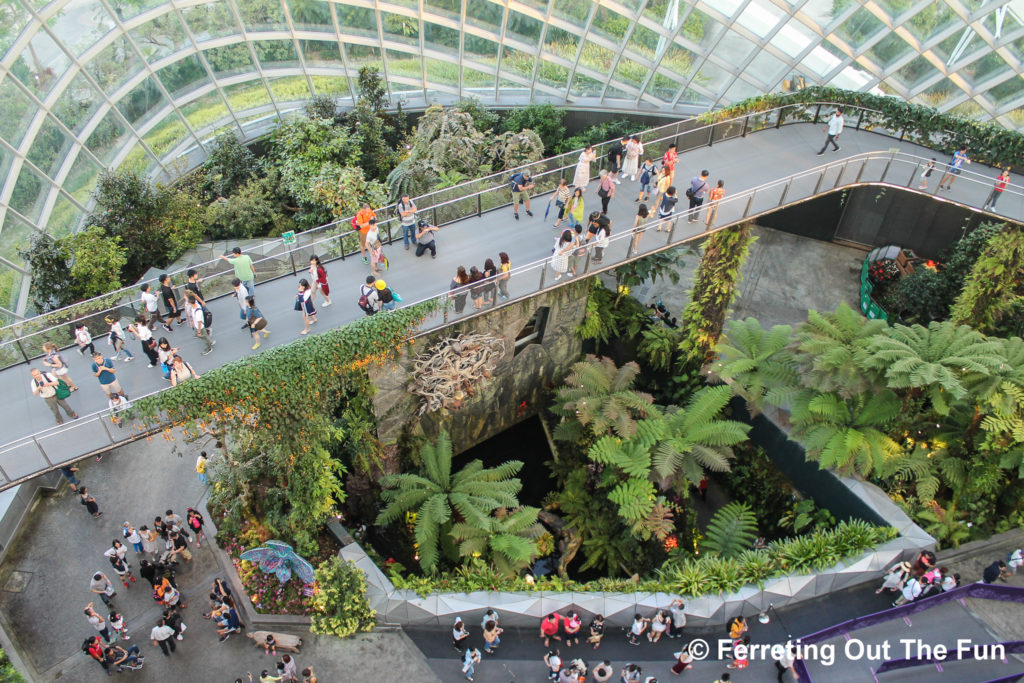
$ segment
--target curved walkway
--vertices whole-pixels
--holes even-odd
[[[917,190],[920,162],[935,155],[929,149],[881,135],[847,128],[841,139],[842,150],[815,156],[824,138],[821,125],[800,123],[774,128],[689,151],[681,156],[675,173],[683,207],[687,199],[681,195],[691,177],[706,167],[712,181],[724,178],[729,195],[721,204],[716,229],[843,187],[874,182]],[[554,285],[552,270],[544,268],[556,236],[552,216],[543,220],[547,198],[535,197],[532,218],[523,213],[515,222],[508,207],[442,227],[437,237],[438,257],[417,259],[398,242],[386,249],[392,264],[384,279],[409,303],[445,292],[457,265],[482,267],[484,260],[507,251],[514,266],[531,265],[510,279],[511,299],[524,297]],[[106,399],[89,370],[89,362],[71,350],[64,352],[80,390],[67,399],[82,418],[54,429],[53,417],[43,400],[31,395],[28,368],[24,364],[0,371],[0,393],[4,398],[5,418],[0,426],[0,474],[0,491],[49,469],[129,439],[130,428],[116,428],[108,419],[85,417],[106,410]],[[252,353],[249,331],[241,328],[234,298],[212,301],[214,351],[201,357],[202,344],[186,327],[165,335],[199,373]],[[635,214],[638,185],[627,180],[618,186],[609,211],[615,239],[608,249],[601,269],[608,269],[649,252],[702,236],[704,223],[689,224],[680,218],[672,233],[645,232],[637,255],[630,251],[628,235]],[[263,347],[296,341],[303,323],[293,307],[298,278],[282,278],[257,286],[257,301],[273,332]],[[319,311],[320,328],[340,326],[363,315],[357,306],[358,288],[370,271],[357,257],[327,264],[334,305]],[[133,363],[117,363],[120,384],[133,400],[168,386],[157,368],[148,369],[135,340],[128,345],[137,358]],[[975,165],[955,182],[952,191],[938,193],[937,199],[980,209],[998,173]],[[1008,190],[999,202],[999,215],[1024,222],[1024,194]],[[600,206],[593,181],[585,195],[587,213]],[[441,315],[425,323],[427,329],[445,324]],[[936,193],[938,169],[930,180],[929,193]],[[97,349],[105,353],[111,350],[104,339],[97,340]],[[1023,179],[1015,174],[1010,181],[1019,186]]]

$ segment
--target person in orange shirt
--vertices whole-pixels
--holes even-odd
[[[370,208],[369,204],[364,203],[361,208],[356,214],[354,219],[355,227],[359,230],[360,249],[364,265],[369,264],[369,260],[367,256],[367,234],[370,228],[370,220],[376,218],[375,212]]]
[[[725,193],[723,180],[718,180],[716,187],[712,188],[709,194],[709,202],[706,219],[706,229],[710,229],[713,225],[716,218],[720,200],[724,197]]]
[[[673,184],[674,180],[674,172],[675,166],[678,160],[677,146],[674,143],[669,145],[668,149],[663,156],[662,162],[662,166],[665,172],[666,171],[669,178],[669,185]]]

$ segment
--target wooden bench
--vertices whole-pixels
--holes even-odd
[[[300,637],[293,635],[268,631],[255,631],[247,633],[247,637],[254,641],[254,646],[264,649],[267,635],[272,635],[276,642],[276,646],[277,650],[287,651],[295,653],[299,653],[302,642]]]

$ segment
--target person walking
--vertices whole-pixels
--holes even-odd
[[[492,619],[487,621],[483,624],[483,628],[482,632],[485,643],[484,652],[488,654],[493,654],[500,644],[500,634],[504,631],[498,625],[497,621]]]
[[[653,162],[650,158],[646,158],[639,170],[639,175],[640,189],[635,202],[647,202],[653,186],[656,193],[657,174],[657,170]]]
[[[76,493],[78,492],[79,481],[74,473],[79,471],[79,468],[69,465],[60,467],[61,474],[68,483],[71,490]]]
[[[128,330],[138,338],[143,352],[149,360],[148,368],[153,368],[160,362],[156,350],[156,342],[150,329],[147,325],[145,317],[140,315],[136,318],[135,323],[129,325]]]
[[[454,649],[461,652],[466,640],[470,635],[461,617],[456,617],[452,629],[452,644]]]
[[[548,678],[552,681],[557,681],[562,665],[562,661],[560,655],[560,650],[556,648],[547,652],[543,658],[544,663],[548,670]]]
[[[528,169],[513,174],[510,179],[510,186],[512,197],[512,203],[515,221],[519,219],[518,207],[519,203],[523,203],[527,215],[531,217],[533,216],[530,206],[530,191],[536,186]]]
[[[176,386],[190,379],[198,379],[200,376],[195,372],[194,368],[179,355],[175,354],[172,360],[170,375],[172,386]]]
[[[430,225],[426,220],[420,220],[417,225],[415,234],[416,246],[415,256],[420,257],[429,249],[432,259],[436,259],[436,247],[435,236],[439,229],[437,226]]]
[[[201,484],[206,485],[209,483],[207,474],[208,462],[207,452],[201,451],[196,460],[195,469],[199,480]]]
[[[295,310],[301,312],[304,320],[304,329],[299,333],[304,336],[309,332],[311,324],[316,323],[316,310],[313,305],[312,298],[312,291],[309,282],[304,278],[299,281],[295,305]]]
[[[638,645],[640,636],[644,634],[651,620],[643,617],[638,613],[636,613],[628,634],[628,641],[630,645]]]
[[[236,277],[232,281],[233,295],[236,299],[236,303],[240,306],[240,312],[239,317],[242,322],[241,329],[245,329],[249,326],[246,320],[247,309],[246,302],[247,297],[253,296],[241,279]]]
[[[48,371],[60,380],[63,380],[71,392],[77,391],[78,387],[69,374],[69,370],[66,361],[59,351],[56,345],[50,342],[43,342],[42,347],[44,352],[43,363],[50,370]]]
[[[94,518],[98,518],[103,514],[99,509],[98,504],[93,496],[89,495],[87,487],[83,486],[79,488],[80,502]]]
[[[1000,174],[995,181],[994,186],[984,204],[983,210],[995,210],[997,200],[1002,194],[1008,185],[1010,178],[1010,168],[1005,168]]]
[[[65,402],[71,391],[64,382],[49,372],[44,373],[34,367],[30,372],[31,377],[30,386],[33,395],[38,396],[44,400],[52,412],[58,425],[63,424],[63,419],[60,413],[61,408],[70,419],[78,419],[78,414]]]
[[[592,145],[588,145],[580,154],[574,175],[572,185],[582,191],[585,191],[591,178],[590,165],[596,158],[596,153]]]
[[[657,232],[672,230],[669,224],[669,220],[673,217],[678,200],[677,191],[675,186],[670,186],[667,190],[665,194],[658,205],[658,221]]]
[[[608,246],[609,242],[611,222],[607,217],[600,214],[591,215],[591,222],[588,228],[587,241],[594,240],[594,262],[600,264],[603,260],[604,249]]]
[[[360,242],[360,251],[364,265],[369,265],[369,260],[367,257],[368,235],[371,225],[375,225],[376,214],[372,209],[369,204],[364,202],[359,210],[355,215],[352,222],[354,229],[358,231]]]
[[[111,565],[126,589],[130,588],[130,583],[135,583],[136,579],[132,576],[129,565],[122,555],[115,554],[111,554],[107,556]]]
[[[193,295],[189,294],[187,298],[190,303],[195,305],[193,316],[193,324],[196,332],[196,336],[203,340],[205,346],[200,355],[207,355],[212,351],[216,341],[212,339],[210,329],[206,324],[208,311],[205,307],[199,306]]]
[[[885,575],[882,585],[874,593],[879,594],[886,590],[893,592],[901,590],[911,571],[911,566],[909,562],[903,561],[892,566]]]
[[[570,254],[575,247],[574,230],[565,230],[556,241],[551,260],[552,267],[555,272],[555,281],[559,280],[565,274],[569,271]]]
[[[170,371],[174,355],[178,353],[180,347],[171,347],[169,342],[166,338],[161,337],[158,342],[156,349],[158,357],[158,361],[165,379],[170,381]]]
[[[119,384],[116,377],[116,369],[111,359],[102,357],[102,354],[96,353],[93,356],[93,361],[91,365],[91,370],[93,374],[97,379],[101,388],[107,396],[115,392],[124,396],[127,398],[127,394],[123,390]]]
[[[311,256],[309,270],[311,283],[313,281],[314,293],[314,298],[318,289],[324,298],[323,307],[327,307],[331,305],[330,292],[326,271],[321,262],[320,258],[315,254]]]
[[[921,182],[918,187],[922,190],[927,189],[928,180],[931,176],[935,168],[936,162],[936,158],[932,157],[926,164],[921,175]]]
[[[678,675],[689,669],[693,668],[692,662],[696,659],[690,652],[690,643],[685,643],[680,651],[674,654],[676,660],[674,664],[671,668],[671,674]]]
[[[164,655],[168,657],[176,650],[175,635],[174,629],[168,625],[161,619],[151,630],[150,637],[152,644],[159,647]]]
[[[894,607],[902,605],[915,600],[920,596],[923,590],[923,586],[917,577],[911,576],[904,584],[899,598],[892,603]]]
[[[616,140],[610,145],[608,155],[608,161],[609,165],[608,170],[612,181],[617,184],[621,184],[619,177],[623,165],[625,154],[625,146],[629,141],[629,136],[627,135],[620,139]]]
[[[270,335],[270,331],[266,329],[267,322],[262,313],[256,306],[254,298],[250,296],[246,298],[247,312],[247,321],[254,343],[251,349],[256,350],[261,344],[260,333],[262,332],[264,338]]]
[[[110,674],[109,666],[106,661],[104,645],[99,636],[92,636],[85,640],[82,646],[82,651],[100,664],[109,677]]]
[[[635,254],[638,250],[640,240],[646,228],[649,216],[649,209],[645,203],[641,203],[637,208],[637,213],[634,220],[634,224],[632,230],[633,234],[631,247],[631,251]]]
[[[558,214],[552,228],[558,228],[565,215],[568,202],[572,194],[572,191],[564,177],[561,177],[552,200],[558,210]]]
[[[367,316],[372,315],[379,311],[380,303],[375,285],[376,279],[373,275],[368,275],[365,280],[364,284],[359,287],[360,296],[358,302],[359,306]]]
[[[86,350],[89,350],[90,354],[95,352],[95,350],[91,335],[85,323],[81,322],[74,324],[74,331],[73,335],[76,343],[79,348],[79,353],[84,356]]]
[[[508,282],[510,278],[511,265],[509,257],[506,252],[499,252],[499,264],[498,269],[499,273],[497,277],[497,284],[500,297],[503,301],[509,299],[508,288]]]
[[[403,193],[399,201],[396,205],[396,209],[399,214],[403,233],[403,241],[405,250],[409,250],[413,239],[417,222],[416,218],[417,206],[410,198],[408,193]]]
[[[715,187],[711,189],[708,198],[708,205],[706,219],[706,230],[713,226],[716,219],[720,202],[725,195],[724,185],[724,181],[719,179]]]
[[[186,525],[189,531],[192,533],[195,540],[197,549],[201,548],[201,541],[205,540],[204,525],[204,519],[201,513],[191,507],[186,509]]]
[[[90,602],[84,610],[84,614],[90,624],[98,633],[105,643],[111,643],[114,639],[109,632],[106,621],[95,611],[93,602]]]
[[[602,208],[601,213],[607,216],[608,207],[609,203],[615,192],[615,186],[612,175],[604,169],[599,172],[600,179],[597,193],[601,200],[601,204]]]
[[[161,298],[163,299],[166,311],[164,321],[165,330],[171,331],[170,324],[175,318],[180,326],[185,321],[180,312],[170,279],[169,274],[162,274],[159,278],[160,290]]]
[[[196,299],[200,305],[205,306],[205,298],[200,288],[200,284],[202,280],[195,269],[189,269],[187,272],[187,282],[185,286],[185,291],[194,294]]]
[[[389,262],[383,251],[383,246],[379,238],[379,234],[375,228],[371,228],[371,234],[372,238],[368,239],[370,258],[371,273],[379,277],[382,268],[386,271],[389,267]]]
[[[942,189],[951,190],[954,179],[962,173],[962,169],[965,163],[969,165],[972,162],[968,155],[966,146],[962,146],[961,148],[954,152],[945,172],[941,177],[939,182],[938,189]]]
[[[567,203],[565,213],[568,218],[569,228],[575,228],[575,226],[583,223],[585,218],[585,202],[582,188],[576,187],[573,191]]]
[[[159,300],[157,295],[151,291],[151,286],[147,283],[140,285],[140,299],[146,321],[145,323],[150,330],[154,328],[160,317],[158,312]],[[171,329],[164,323],[165,328],[169,330]]]
[[[124,360],[126,362],[133,360],[132,354],[126,347],[126,334],[119,320],[113,316],[106,316],[105,321],[109,327],[108,338],[108,342],[114,349],[113,359],[118,360],[122,352],[127,356]]]
[[[699,218],[699,208],[703,203],[709,192],[709,186],[708,182],[709,170],[702,170],[700,175],[692,178],[690,188],[686,191],[686,195],[689,201],[689,210],[687,216],[688,223],[696,222]]]
[[[837,108],[827,123],[825,130],[827,135],[826,140],[821,149],[817,154],[819,156],[823,155],[830,143],[836,152],[840,151],[840,147],[837,143],[838,138],[843,131],[844,121],[841,109]]]
[[[91,592],[99,596],[105,605],[109,607],[111,603],[109,602],[117,595],[113,585],[103,572],[96,572],[92,577],[90,584],[90,588]]]
[[[253,261],[250,256],[243,254],[240,247],[236,246],[232,249],[231,255],[220,255],[220,259],[229,263],[233,268],[235,276],[245,287],[248,291],[248,295],[255,296],[255,274]],[[245,300],[243,296],[240,300]]]
[[[459,266],[455,275],[450,284],[449,291],[454,293],[450,295],[454,302],[454,312],[457,314],[462,313],[464,309],[468,293],[464,286],[469,284],[470,280],[469,276],[463,266]]]
[[[672,186],[672,175],[663,167],[660,171],[659,175],[655,184],[655,190],[656,188],[654,207],[658,206],[661,200],[667,193],[669,187]]]
[[[629,138],[625,145],[625,156],[622,171],[623,176],[629,175],[631,182],[636,180],[638,172],[640,156],[644,153],[644,148],[638,135],[634,135]]]
[[[674,173],[675,167],[678,161],[677,145],[672,142],[668,147],[662,158],[662,172],[668,179],[667,184],[670,185],[674,182]]]
[[[473,675],[476,664],[480,663],[481,659],[480,651],[477,648],[471,647],[466,649],[463,659],[462,671],[468,681],[474,681]]]

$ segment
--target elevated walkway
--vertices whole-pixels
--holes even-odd
[[[856,130],[854,124],[865,119],[845,106],[849,124],[841,139],[842,151],[815,156],[824,139],[823,126],[801,121],[817,115],[816,104],[790,107],[784,123],[775,110],[704,127],[687,121],[644,134],[649,155],[658,159],[669,142],[677,142],[681,152],[675,178],[684,208],[689,179],[706,167],[712,182],[723,178],[728,195],[720,204],[714,231],[838,190],[865,184],[917,191],[922,165],[937,154],[922,146],[897,139],[900,132]],[[482,267],[485,259],[506,251],[515,267],[510,280],[508,304],[565,283],[555,281],[548,262],[557,231],[551,228],[556,212],[543,219],[550,190],[560,175],[572,180],[574,166],[566,156],[530,166],[544,170],[534,176],[548,195],[534,197],[532,218],[521,212],[516,222],[508,205],[507,173],[491,176],[486,187],[450,188],[421,214],[443,226],[437,237],[438,254],[435,260],[402,249],[400,230],[390,221],[386,226],[394,242],[385,248],[392,265],[384,277],[407,303],[445,295],[458,265]],[[57,427],[44,401],[31,395],[27,361],[37,368],[41,342],[58,331],[66,341],[66,324],[48,327],[44,319],[23,324],[42,331],[6,339],[7,367],[0,371],[0,390],[6,414],[0,430],[0,491],[64,464],[113,448],[145,434],[136,425],[114,426],[106,413],[106,399],[89,370],[89,360],[80,358],[74,349],[63,351],[80,390],[67,399],[81,417]],[[338,257],[327,265],[334,306],[319,309],[319,323],[313,330],[341,326],[363,315],[356,305],[358,290],[370,270],[351,254],[352,236],[335,228],[258,260],[257,301],[273,332],[262,348],[295,341],[302,326],[301,315],[293,310],[297,280],[304,275],[310,253]],[[637,251],[629,248],[639,186],[626,180],[618,188],[609,208],[613,237],[601,265],[587,258],[579,278],[705,236],[704,211],[696,224],[677,217],[668,232],[655,232],[656,222],[647,223]],[[201,343],[186,327],[165,335],[199,373],[252,353],[249,332],[240,328],[239,309],[233,298],[223,297],[209,303],[215,317],[213,336],[218,343],[211,354],[200,357]],[[955,181],[952,191],[936,192],[942,165],[938,165],[926,191],[938,201],[953,202],[980,212],[997,172],[974,165]],[[158,369],[149,369],[134,340],[127,344],[137,360],[117,365],[120,384],[133,400],[168,388]],[[999,202],[997,216],[1024,223],[1024,189],[1017,175]],[[207,295],[223,293],[231,276],[221,262],[204,266],[209,276],[203,290]],[[448,312],[424,321],[423,332],[442,327],[456,318]],[[600,208],[594,180],[585,191],[586,213]],[[121,303],[116,314],[131,317],[130,303]],[[104,338],[96,337],[97,350],[111,351]],[[481,313],[468,306],[462,317]]]

